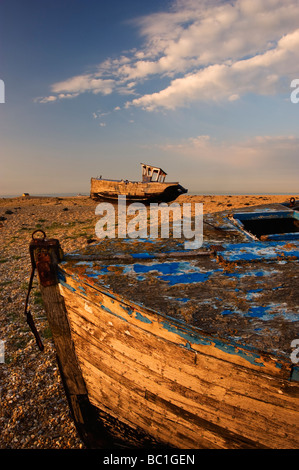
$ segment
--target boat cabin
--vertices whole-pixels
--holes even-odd
[[[141,163],[142,167],[142,182],[158,182],[163,183],[167,174],[160,168],[145,164]]]
[[[294,210],[278,211],[272,211],[268,209],[267,211],[255,211],[251,212],[235,213],[231,219],[232,222],[251,238],[264,241],[267,240],[294,240],[299,238],[299,214]]]

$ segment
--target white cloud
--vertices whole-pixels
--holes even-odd
[[[149,70],[154,73],[163,71],[167,73],[184,71],[195,66],[208,66],[214,64],[242,58],[264,52],[274,45],[284,35],[298,27],[299,13],[299,6],[297,0],[265,0],[261,1],[249,0],[237,0],[232,3],[187,1],[176,1],[172,10],[168,13],[153,15],[141,20],[141,32],[146,37],[147,43],[145,57],[153,58],[146,63],[144,59],[131,66],[127,65],[124,71],[132,77],[135,73],[139,76],[143,71],[146,75]]]
[[[106,95],[116,92],[121,95],[134,94],[138,96],[127,103],[127,107],[131,105],[141,107],[147,110],[162,108],[174,109],[179,106],[183,106],[195,100],[221,100],[236,101],[248,92],[259,94],[275,94],[283,91],[295,74],[299,74],[299,0],[235,0],[230,2],[218,0],[175,0],[168,11],[146,16],[136,20],[144,43],[142,48],[133,50],[115,59],[109,58],[97,66],[94,73],[82,74],[52,85],[51,96],[41,99],[41,102],[74,97],[87,92]],[[167,87],[158,89],[155,93],[141,94],[137,87],[154,76],[171,79]]]
[[[35,102],[46,103],[52,102],[57,100],[57,97],[52,95],[47,97],[41,98],[43,97],[39,98],[38,98],[34,100]]]
[[[168,87],[156,93],[145,95],[132,101],[131,105],[140,106],[150,111],[159,107],[173,109],[195,100],[216,101],[221,99],[236,100],[243,94],[250,92],[265,95],[275,94],[284,91],[285,81],[285,71],[289,71],[299,70],[299,29],[281,38],[276,48],[250,58],[237,61],[230,64],[214,64],[201,69],[197,72],[188,74],[181,78],[173,80]]]
[[[58,93],[77,94],[85,92],[90,91],[96,94],[99,93],[108,94],[112,93],[114,86],[114,80],[104,80],[100,78],[95,74],[86,74],[82,75],[76,76],[65,81],[54,84],[51,88],[54,93]]]

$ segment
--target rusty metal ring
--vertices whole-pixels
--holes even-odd
[[[35,230],[32,234],[32,239],[35,240],[39,239],[39,238],[43,240],[47,239],[46,238],[46,235],[44,231],[39,229],[37,230]],[[43,234],[43,238],[39,237],[35,238],[34,235],[35,234],[39,232]]]

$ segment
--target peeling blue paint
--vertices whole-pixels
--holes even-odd
[[[283,288],[285,286],[281,285],[278,285],[280,286],[273,287],[272,290],[278,290]]]
[[[76,292],[76,289],[68,284],[62,281],[60,281],[61,286],[62,285],[72,292]]]
[[[143,273],[145,274],[154,272],[158,272],[157,279],[159,279],[168,282],[168,284],[172,286],[178,284],[184,284],[202,282],[206,281],[215,271],[210,271],[206,272],[197,267],[193,266],[190,262],[163,262],[165,263],[142,264],[136,263],[133,267],[135,273]]]
[[[100,304],[100,308],[101,308],[107,312],[111,314],[115,313],[113,312],[107,307],[102,304]]]
[[[233,277],[239,279],[240,279],[247,276],[258,277],[271,276],[275,270],[268,271],[264,270],[253,270],[251,271],[239,273],[235,271],[233,273],[227,272],[223,272],[223,275],[229,277]]]
[[[153,254],[148,253],[144,252],[146,253],[135,253],[137,254],[133,253],[131,254],[132,258],[136,259],[134,258],[140,259],[138,258],[145,259],[155,259],[155,255]]]
[[[133,311],[130,307],[120,304],[120,307],[124,310],[131,316],[132,316],[133,312]]]
[[[175,262],[167,262],[165,263],[157,263],[148,265],[140,264],[136,263],[134,266],[134,271],[137,273],[147,273],[153,271],[157,271],[162,274],[172,274],[176,272],[181,268],[183,268],[187,266],[182,266],[183,263]]]
[[[57,276],[59,281],[61,281],[66,282],[66,278],[64,274],[61,270],[58,270],[58,272]]]
[[[261,362],[261,356],[258,354],[250,350],[252,348],[244,348],[243,346],[241,350],[237,344],[228,344],[221,342],[218,340],[215,341],[215,346],[219,349],[225,352],[233,355],[237,355],[248,361],[252,364],[260,367],[264,367],[264,364],[265,363]]]
[[[197,336],[194,333],[185,331],[181,329],[180,329],[174,324],[167,321],[164,321],[160,324],[162,324],[163,328],[172,333],[177,334],[187,341],[191,343],[206,345],[212,345],[211,341],[205,338]]]
[[[265,307],[261,306],[254,306],[250,308],[247,315],[246,316],[262,318],[264,317],[270,308],[269,306]]]
[[[64,275],[61,271],[58,271],[58,279],[61,285],[62,285],[72,292],[75,292],[76,290],[75,288],[69,285],[66,281],[66,279]]]
[[[112,311],[107,307],[102,304],[99,304],[99,307],[108,313],[118,318],[119,318],[124,321],[127,322],[127,319],[126,319],[120,315],[115,313],[115,312]]]
[[[165,321],[163,321],[162,324],[165,329],[170,332],[177,334],[185,340],[187,341],[187,344],[183,344],[182,346],[192,349],[192,344],[208,345],[212,345],[226,353],[240,356],[248,361],[253,364],[261,367],[265,367],[263,363],[259,361],[261,356],[253,352],[252,352],[249,347],[247,351],[245,347],[240,348],[237,344],[228,344],[214,338],[210,340],[204,337],[197,335],[192,332],[188,332],[178,328],[175,325]]]
[[[236,312],[233,311],[228,309],[226,309],[222,311],[221,314],[222,315],[228,315],[236,313]]]
[[[183,274],[171,275],[158,276],[158,279],[160,279],[167,282],[168,284],[172,286],[178,284],[188,284],[193,283],[204,282],[210,277],[213,272],[213,271],[209,272],[203,272],[201,273],[199,272]]]
[[[221,311],[221,315],[234,315],[232,314],[239,315],[244,317],[253,318],[258,318],[264,321],[268,321],[278,316],[283,316],[284,320],[289,320],[287,321],[293,322],[298,321],[298,313],[291,311],[287,311],[278,304],[271,303],[265,306],[256,305],[252,305],[247,312],[235,309],[231,309],[227,308]],[[259,331],[256,328],[255,331]]]
[[[285,256],[287,256],[299,259],[299,251],[297,247],[287,247],[285,242],[277,242],[273,241],[261,242],[256,241],[256,242],[239,243],[231,244],[233,243],[223,244],[224,251],[221,252],[221,256],[228,261],[244,261],[269,260],[276,259],[280,257],[283,252]]]
[[[139,312],[136,311],[135,314],[136,319],[137,319],[145,323],[151,324],[153,322],[147,318],[147,317],[143,315]]]
[[[299,366],[294,366],[292,370],[292,372],[290,378],[291,381],[298,381],[299,383]]]

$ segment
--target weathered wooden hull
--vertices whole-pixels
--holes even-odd
[[[118,299],[115,295],[101,292],[88,285],[76,282],[69,276],[61,275],[60,291],[64,298],[76,353],[91,404],[131,429],[131,433],[144,434],[144,439],[165,445],[181,448],[252,448],[259,447],[282,448],[299,448],[298,421],[298,384],[290,382],[291,368],[279,369],[271,358],[259,358],[264,363],[255,362],[255,356],[249,350],[236,348],[226,353],[225,343],[216,344],[207,337],[199,335],[180,324]],[[116,440],[120,438],[115,429],[107,430],[114,432]]]
[[[146,183],[140,182],[131,182],[107,180],[91,178],[91,186],[90,195],[92,199],[102,201],[117,201],[119,195],[125,195],[128,201],[149,203],[152,202],[170,202],[177,198],[178,196],[187,192],[188,191],[178,183],[170,183],[150,182]]]
[[[130,240],[116,241],[112,248],[109,240],[67,257],[58,267],[58,285],[41,287],[63,379],[75,421],[84,441],[91,447],[160,447],[225,449],[250,448],[299,449],[299,368],[290,358],[292,339],[299,338],[298,317],[298,238],[295,225],[292,241],[280,239],[289,234],[281,233],[278,241],[256,241],[230,222],[230,214],[219,214],[206,219],[208,240],[201,253],[181,253],[180,242],[175,246],[168,241],[158,243]],[[266,209],[266,217],[282,217],[281,206]],[[298,214],[291,210],[282,220],[291,217],[296,226]],[[253,220],[249,213],[238,214],[238,220]],[[257,220],[261,220],[261,211],[256,208]],[[121,247],[123,255],[114,255]]]

